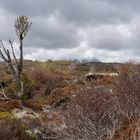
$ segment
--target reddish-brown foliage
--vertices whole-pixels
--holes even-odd
[[[0,112],[5,112],[13,110],[14,108],[18,108],[19,106],[18,101],[0,101]]]
[[[60,87],[64,87],[66,83],[64,79],[60,76],[52,72],[47,70],[48,69],[42,68],[38,68],[31,70],[28,74],[29,78],[35,81],[36,85],[34,88],[34,93],[33,91],[32,96],[40,96],[40,97],[42,96],[49,95],[54,88]]]
[[[107,138],[112,139],[115,135],[115,139],[125,139],[127,135],[131,140],[130,135],[133,136],[133,131],[129,131],[129,127],[131,126],[131,130],[136,130],[136,134],[136,136],[140,136],[139,128],[139,123],[135,122],[134,118],[139,118],[140,116],[139,112],[140,112],[140,85],[139,87],[140,79],[140,65],[129,64],[127,67],[127,71],[121,71],[119,76],[115,81],[114,85],[108,86],[101,85],[95,86],[87,85],[83,86],[77,91],[79,91],[76,95],[70,102],[67,107],[67,108],[64,112],[64,109],[59,124],[58,121],[55,125],[55,129],[60,136],[62,140],[70,139],[71,140],[78,140],[82,139],[87,140],[102,140]],[[117,136],[117,131],[118,129],[121,133]],[[131,121],[130,125],[124,122],[129,122]],[[119,128],[123,128],[123,130],[119,130]],[[137,125],[137,129],[135,129]]]
[[[139,140],[140,136],[140,119],[136,118],[132,118],[134,119],[128,121],[128,120],[123,121],[120,125],[118,129],[116,129],[114,136],[113,135],[111,139],[105,139],[108,140],[120,140],[118,139],[127,140]]]
[[[39,98],[31,99],[24,101],[24,104],[25,106],[37,111],[41,111],[43,106],[44,105],[48,104],[48,98],[47,100],[44,96],[44,98]]]

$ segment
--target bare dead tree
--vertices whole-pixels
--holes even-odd
[[[13,41],[11,40],[9,40],[9,44],[11,48],[11,52],[9,48],[8,50],[7,48],[4,44],[2,40],[0,40],[0,56],[8,65],[17,83],[18,87],[18,92],[17,94],[19,98],[20,104],[21,107],[22,105],[22,98],[24,94],[24,84],[22,80],[23,64],[23,41],[26,35],[30,28],[32,23],[30,22],[29,21],[27,16],[21,16],[17,17],[17,18],[15,22],[15,27],[16,33],[18,37],[19,41],[19,47],[20,55],[18,60],[17,58],[14,51]]]

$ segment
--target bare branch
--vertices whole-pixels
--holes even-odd
[[[6,48],[1,40],[0,41],[0,49],[1,47],[0,52],[0,56],[8,65],[12,73],[17,80],[17,73],[16,70],[17,72],[16,68],[17,69],[12,63],[11,54],[10,56],[10,51],[7,49]]]
[[[2,52],[1,48],[0,50],[0,56],[7,64],[8,62],[8,60],[7,59]]]
[[[11,63],[12,61],[10,53],[8,49],[6,50],[7,52],[8,62]]]
[[[16,57],[15,54],[13,47],[13,41],[9,40],[9,43],[11,47],[13,57],[15,61],[17,66],[18,66],[18,62]]]
[[[4,45],[2,40],[0,40],[0,49],[1,47],[0,52],[0,57],[7,63],[11,63],[11,58],[9,50],[7,49],[6,48]]]
[[[6,55],[7,53],[7,52],[2,40],[0,40],[0,45],[3,50]]]

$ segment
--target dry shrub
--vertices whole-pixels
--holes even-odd
[[[67,109],[62,111],[63,113],[60,120],[60,123],[55,123],[53,128],[61,138],[63,140],[95,140],[112,139],[115,135],[115,139],[125,139],[125,137],[117,137],[117,130],[122,131],[118,129],[122,126],[128,128],[128,124],[124,122],[135,122],[135,118],[140,118],[140,93],[139,95],[140,89],[139,85],[140,81],[140,66],[136,64],[129,64],[125,66],[127,71],[120,71],[119,77],[115,80],[115,84],[111,86],[106,86],[104,85],[95,87],[91,86],[87,89],[87,85],[81,87],[76,95],[70,102],[67,107]],[[129,139],[138,140],[131,137],[136,137],[140,135],[139,132],[139,123],[131,123],[131,130],[135,130],[130,132]],[[125,132],[126,129],[124,129],[121,133]]]
[[[22,128],[24,128],[26,130],[31,130],[32,131],[36,129],[41,129],[42,125],[40,120],[41,119],[37,118],[23,117],[22,119],[18,119],[18,120],[20,123]]]
[[[5,87],[9,85],[8,84],[12,82],[13,78],[12,75],[4,73],[5,74],[0,74],[0,82],[4,88]]]
[[[51,106],[56,107],[64,105],[67,103],[69,103],[67,102],[71,99],[69,97],[71,93],[71,90],[69,90],[66,88],[67,86],[63,88],[58,88],[54,89],[48,97],[47,100],[48,98],[48,104],[53,105]]]
[[[70,83],[69,85],[64,87],[63,89],[62,87],[62,91],[63,95],[67,95],[76,94],[79,90],[80,86],[81,88],[81,83]]]
[[[110,85],[114,84],[114,83],[116,80],[118,76],[116,75],[111,75],[113,76],[109,75],[102,75],[98,74],[100,75],[95,75],[95,79],[92,79],[88,81],[90,83],[97,86],[102,85]],[[106,74],[107,74],[107,73],[106,72]],[[110,72],[110,74],[111,74],[111,73]]]
[[[65,82],[63,78],[59,75],[53,73],[53,72],[47,70],[47,69],[40,67],[42,68],[36,67],[38,68],[35,68],[31,70],[28,73],[29,78],[35,81],[36,82],[36,86],[35,86],[33,94],[32,92],[32,97],[35,96],[40,96],[40,97],[42,96],[49,95],[52,90],[57,87],[61,87],[65,86]]]
[[[31,99],[24,101],[24,104],[25,106],[30,108],[36,111],[41,111],[42,110],[42,106],[48,104],[49,103],[48,98],[47,100],[44,96],[44,98],[39,98]]]
[[[88,140],[94,140],[102,139],[107,136],[108,136],[113,132],[112,128],[116,128],[117,124],[119,120],[118,119],[120,116],[118,109],[115,102],[115,98],[104,90],[97,91],[93,89],[90,89],[83,93],[80,93],[69,105],[67,109],[64,114],[65,114],[62,123],[67,127],[61,129],[60,134],[60,135],[64,137],[61,139],[81,140],[79,139]]]
[[[55,88],[48,97],[48,104],[54,105],[56,107],[61,105],[64,104],[68,103],[68,101],[70,101],[71,96],[74,95],[74,96],[79,93],[80,89],[79,91],[80,87],[82,90],[82,86],[86,83],[82,83],[84,82],[77,79],[73,81],[72,81],[66,86],[62,88]]]
[[[0,101],[0,112],[5,112],[13,110],[14,108],[18,108],[19,106],[19,105],[18,101]]]
[[[36,139],[28,135],[25,131],[25,129],[23,125],[19,120],[13,119],[6,119],[0,122],[0,139],[3,140],[34,140]]]
[[[67,96],[64,96],[61,88],[57,88],[53,90],[52,91],[48,97],[48,104],[52,105],[53,104],[57,103],[58,101],[59,100],[60,100],[66,97]]]
[[[120,76],[119,74],[118,80],[115,81],[114,90],[115,93],[118,99],[119,105],[119,107],[121,111],[121,113],[129,119],[131,119],[131,115],[133,117],[134,115],[139,116],[140,114],[140,65],[136,64],[129,63],[122,67],[121,66],[120,72]]]
[[[140,120],[139,118],[135,118],[135,119],[130,120],[132,121],[125,120],[115,132],[115,133],[112,139],[109,140],[120,140],[118,139],[127,140],[139,140],[140,136]]]
[[[117,77],[118,76],[104,76],[103,78],[99,79],[97,79],[94,83],[97,85],[109,85],[113,84],[115,80]]]

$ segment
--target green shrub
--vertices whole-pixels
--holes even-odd
[[[24,88],[23,100],[24,99],[26,99],[31,97],[31,94],[34,89],[36,82],[33,80],[29,78],[27,74],[24,74],[22,78],[23,78]],[[12,82],[12,83],[7,86],[9,87],[6,87],[6,93],[8,96],[9,97],[13,98],[17,98],[18,86],[19,85],[15,82]]]
[[[0,120],[7,119],[8,119],[12,118],[12,114],[8,112],[0,112]]]

